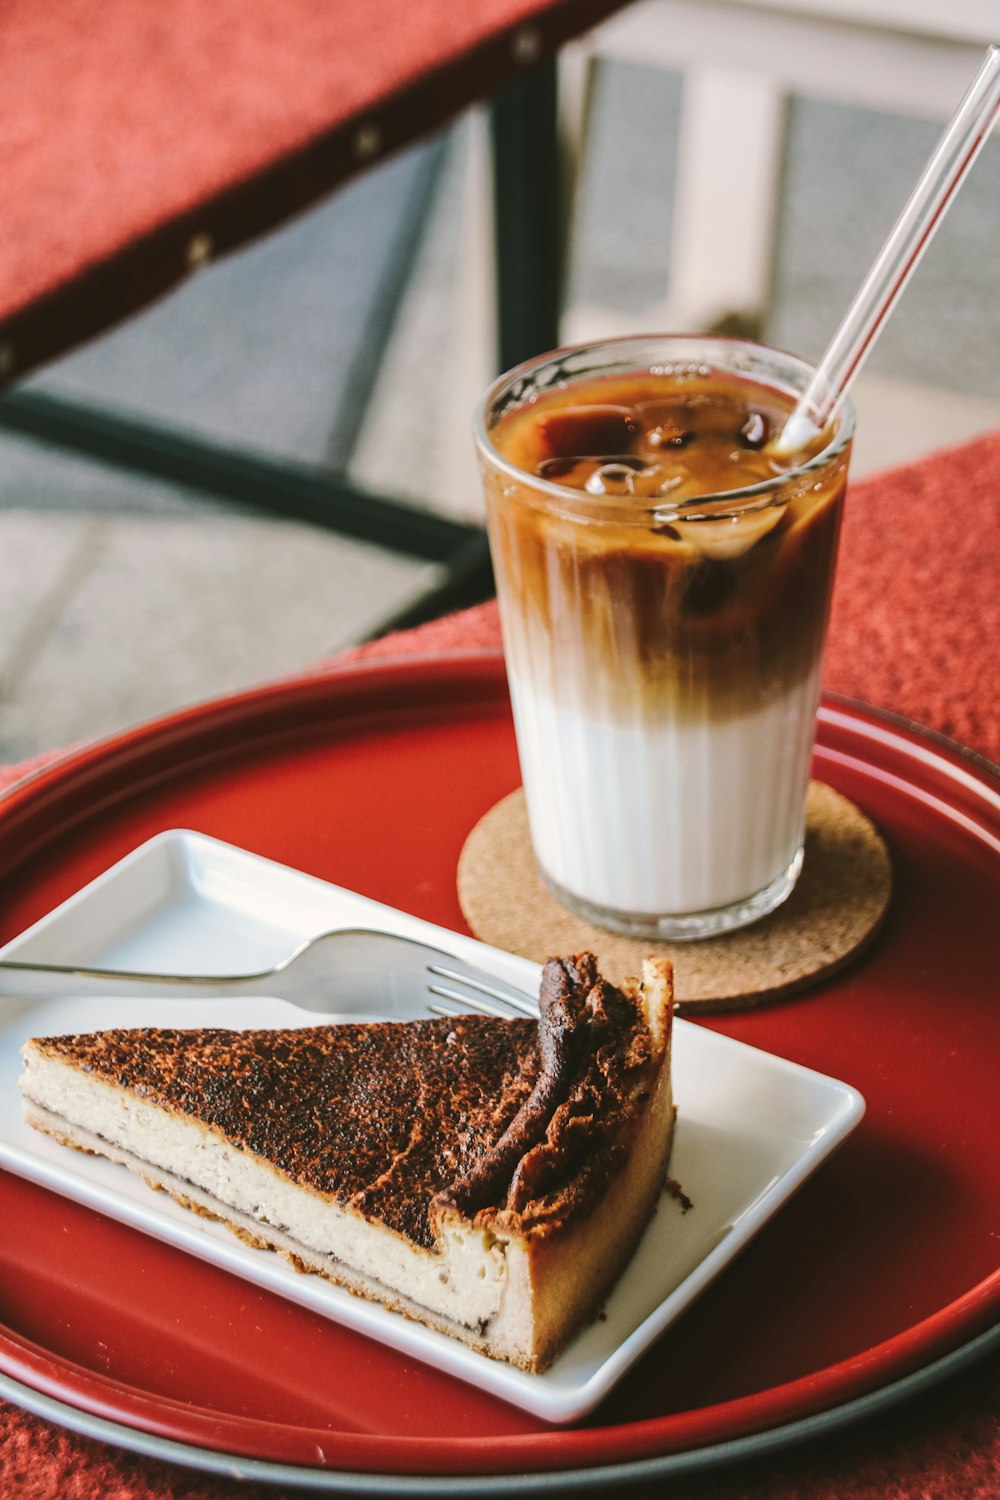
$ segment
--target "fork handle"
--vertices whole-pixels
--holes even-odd
[[[116,997],[143,999],[181,998],[237,998],[268,993],[280,999],[274,975],[261,973],[238,976],[181,976],[132,971],[0,960],[0,996],[33,999]]]

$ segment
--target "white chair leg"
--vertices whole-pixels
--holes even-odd
[[[691,68],[685,75],[677,170],[667,306],[670,325],[681,330],[701,331],[734,319],[751,331],[760,329],[766,315],[771,285],[775,219],[780,178],[785,108],[784,93],[769,78],[713,66]]]
[[[483,516],[482,492],[472,435],[472,415],[477,400],[496,374],[496,262],[493,233],[493,210],[488,117],[484,109],[473,109],[463,132],[464,163],[459,231],[460,247],[456,260],[458,280],[455,290],[456,317],[451,331],[453,342],[449,390],[442,392],[438,416],[442,429],[442,509],[462,519],[481,521]]]

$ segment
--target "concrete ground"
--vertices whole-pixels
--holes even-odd
[[[209,269],[163,304],[35,378],[37,388],[123,408],[236,445],[348,469],[363,483],[467,516],[479,512],[467,425],[478,391],[468,358],[468,309],[461,296],[462,206],[469,132],[463,125],[446,139],[384,166],[269,240]],[[0,434],[0,762],[110,732],[176,707],[294,670],[363,637],[434,582],[435,568],[296,523],[252,513]],[[869,473],[1000,425],[1000,367],[995,358],[1000,323],[1000,196],[989,186],[1000,171],[1000,142],[992,142],[906,294],[858,389],[859,433],[854,473]],[[814,359],[819,354],[934,142],[931,127],[798,100],[792,114],[772,309],[765,337]],[[662,295],[668,268],[671,130],[676,121],[677,81],[620,64],[602,75],[591,151],[578,202],[567,323],[573,334],[639,329]],[[651,190],[647,142],[655,142],[656,192]]]

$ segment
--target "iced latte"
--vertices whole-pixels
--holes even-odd
[[[675,338],[623,340],[559,353],[524,366],[497,382],[482,408],[478,435],[511,694],[532,839],[543,875],[563,904],[612,929],[670,938],[699,937],[745,924],[773,909],[794,886],[802,858],[804,805],[813,743],[821,664],[852,429],[848,405],[806,451],[781,456],[774,442],[810,371],[789,357],[738,340]]]

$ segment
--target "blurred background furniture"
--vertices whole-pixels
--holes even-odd
[[[0,374],[12,383],[126,320],[218,258],[297,216],[352,177],[437,131],[459,111],[480,99],[489,99],[495,211],[497,328],[495,369],[557,341],[561,238],[553,57],[562,43],[614,9],[621,0],[514,0],[474,5],[356,3],[243,5],[192,0],[170,8],[113,0],[96,16],[78,0],[56,0],[42,11],[26,2],[6,6],[0,32],[12,139],[7,161],[8,210],[0,248]],[[141,413],[141,371],[132,372],[131,400],[101,407],[85,395],[22,386],[0,403],[0,426],[12,432],[245,505],[260,506],[443,565],[444,577],[412,613],[429,613],[489,591],[489,566],[480,526],[365,490],[336,470],[336,457],[361,417],[406,269],[406,243],[419,233],[437,162],[427,150],[397,189],[394,246],[370,245],[379,285],[372,316],[354,331],[339,365],[346,378],[329,393],[338,426],[321,465],[222,442]],[[181,357],[181,377],[197,388],[198,376]],[[320,331],[329,348],[336,349],[338,328]]]
[[[959,0],[943,6],[934,0],[640,0],[576,45],[589,61],[616,59],[683,73],[670,251],[658,326],[699,329],[726,326],[757,337],[765,330],[772,302],[775,253],[786,146],[787,103],[795,95],[944,125],[976,72],[986,47],[1000,35],[1000,17],[992,0]],[[580,326],[606,320],[598,307],[577,310]],[[836,233],[836,224],[816,222],[817,236]],[[890,199],[872,207],[890,215],[900,206]]]

